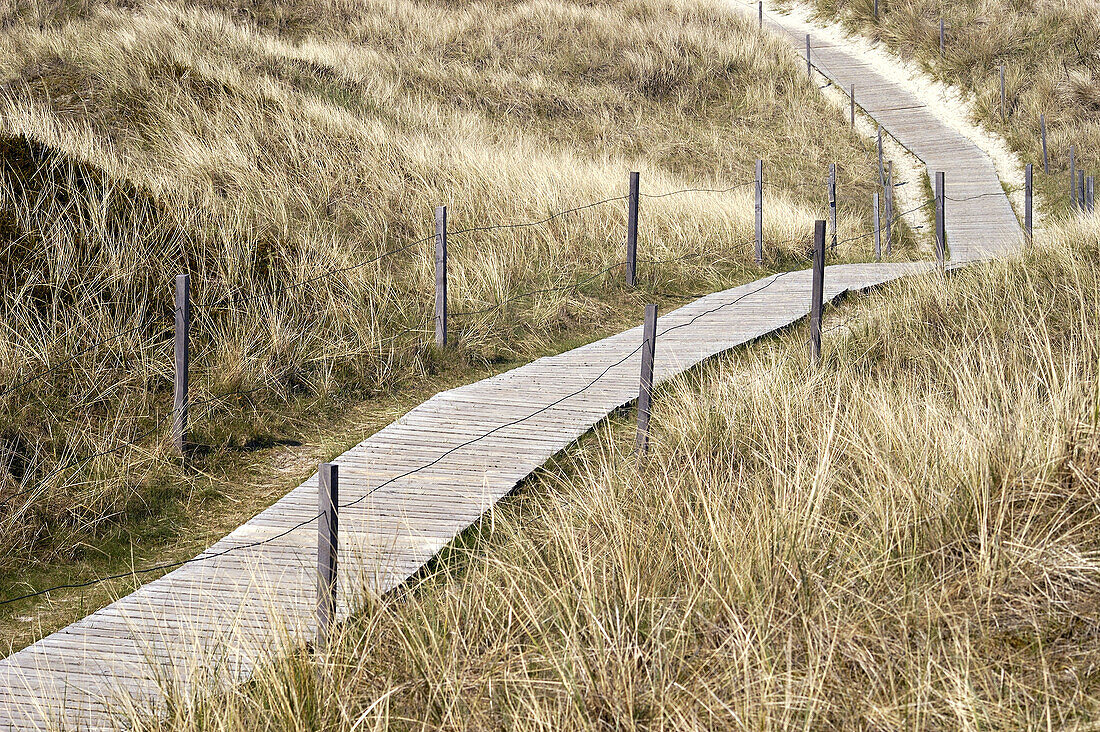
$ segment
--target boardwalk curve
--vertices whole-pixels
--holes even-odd
[[[241,681],[273,648],[274,638],[312,638],[314,630],[317,485],[316,475],[190,562],[104,608],[0,662],[0,730],[118,729],[128,700],[157,704],[167,683],[182,689],[210,674]],[[382,593],[403,582],[526,477],[613,411],[637,397],[641,327],[435,396],[333,461],[340,465],[341,609],[346,613],[350,590],[367,585]],[[812,53],[822,72],[843,88],[857,83],[863,108],[934,171],[946,172],[950,246],[953,264],[994,256],[1019,246],[1022,234],[990,160],[979,148],[921,108],[921,101],[841,47],[823,46]],[[665,381],[712,356],[804,318],[809,308],[810,273],[802,271],[772,276],[697,300],[659,318],[655,379]],[[836,265],[826,268],[826,299],[932,268],[928,263]],[[767,24],[800,50],[804,39],[783,17],[769,14]]]

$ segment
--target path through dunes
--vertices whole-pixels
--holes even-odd
[[[215,672],[242,679],[282,631],[299,640],[312,638],[316,578],[317,486],[316,475],[191,562],[67,628],[0,662],[0,729],[45,729],[54,724],[83,729],[113,729],[121,720],[121,697],[156,702],[165,682],[185,686],[199,674]],[[635,329],[434,397],[393,424],[332,461],[340,465],[341,585],[345,612],[349,590],[368,582],[377,592],[391,589],[415,572],[454,537],[547,460],[637,394],[641,330]],[[976,146],[920,108],[922,102],[840,47],[814,49],[825,73],[844,88],[857,83],[862,105],[934,171],[946,172],[949,240],[953,261],[963,262],[999,253],[1019,244],[1021,232],[990,161]],[[810,302],[810,273],[803,271],[777,275],[703,298],[659,318],[655,376],[663,381],[712,356],[805,317]],[[932,268],[930,264],[835,265],[826,269],[826,298]],[[797,49],[805,38],[782,18],[769,16],[770,27],[789,35]]]

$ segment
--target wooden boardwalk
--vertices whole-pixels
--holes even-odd
[[[118,729],[126,713],[126,698],[156,704],[167,685],[185,689],[201,679],[241,680],[266,655],[280,650],[277,639],[312,639],[315,624],[317,477],[313,477],[188,564],[0,662],[0,730]],[[527,476],[613,411],[637,397],[641,334],[640,327],[476,383],[439,394],[334,460],[340,467],[340,563],[341,611],[358,586],[386,592],[406,579]],[[934,171],[946,171],[949,197],[969,200],[949,203],[948,224],[953,261],[966,261],[994,255],[1019,245],[1021,232],[988,157],[922,109],[919,101],[837,47],[815,52],[826,72],[843,88],[856,82],[862,104]],[[788,325],[807,315],[810,297],[809,271],[776,275],[692,302],[659,318],[655,378],[661,382],[707,358]],[[825,273],[826,299],[931,268],[930,264],[831,265]],[[770,24],[785,33],[781,19]]]

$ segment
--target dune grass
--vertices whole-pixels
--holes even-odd
[[[196,481],[221,474],[218,466],[255,448],[294,439],[308,426],[361,400],[427,383],[442,370],[524,360],[586,332],[631,320],[646,300],[722,287],[802,263],[811,221],[821,215],[826,164],[841,161],[841,234],[865,233],[874,157],[798,70],[788,50],[719,5],[701,0],[558,1],[455,3],[202,0],[0,2],[0,430],[0,595],[22,594],[21,574],[29,564],[80,559],[92,543],[133,536],[133,525],[194,500],[217,501],[230,486],[196,489]],[[641,284],[636,292],[620,285],[625,206],[620,199],[533,227],[469,232],[451,237],[450,290],[453,311],[484,310],[530,290],[552,290],[452,321],[455,347],[444,353],[430,347],[433,208],[447,203],[452,229],[545,219],[555,212],[625,195],[628,171],[641,170],[644,194],[747,184],[755,157],[767,158],[766,266],[751,264],[751,188],[643,199]],[[192,274],[193,451],[184,470],[166,445],[171,393],[171,282],[179,271]],[[867,256],[855,243],[841,248],[840,259]]]
[[[1100,607],[1099,508],[1100,426],[1100,221],[1093,218],[1053,227],[1030,251],[1006,261],[977,265],[950,275],[905,279],[827,313],[824,362],[811,370],[803,329],[760,342],[662,386],[655,399],[653,450],[640,470],[632,453],[632,419],[614,419],[513,497],[401,592],[366,600],[331,648],[317,657],[301,651],[260,670],[249,685],[174,698],[166,730],[556,729],[1064,729],[1095,719],[1100,691],[1095,623]]]
[[[880,18],[875,21],[873,0],[808,0],[822,18],[840,21],[884,43],[908,58],[916,60],[927,73],[970,94],[975,117],[1006,139],[1022,160],[1035,164],[1038,185],[1054,210],[1066,210],[1069,204],[1069,146],[1076,145],[1077,164],[1093,175],[1100,174],[1100,30],[1100,3],[1090,0],[962,0],[946,3],[936,0],[880,0]],[[1040,115],[1046,115],[1050,176],[1042,175]],[[1001,113],[999,66],[1005,65],[1006,87],[1005,117]],[[945,21],[945,54],[939,53],[939,18]]]

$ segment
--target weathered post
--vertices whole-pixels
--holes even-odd
[[[1077,209],[1076,190],[1076,178],[1075,155],[1075,146],[1071,144],[1069,155],[1070,193],[1070,202],[1071,210]]]
[[[812,77],[811,54],[811,45],[810,34],[806,34],[806,63],[807,73],[809,77]]]
[[[639,172],[630,172],[629,186],[626,241],[626,283],[628,287],[634,287],[636,282],[637,258],[638,216],[640,192]]]
[[[874,242],[874,254],[876,263],[880,261],[882,252],[881,243],[880,204],[879,192],[873,193],[873,220]]]
[[[1045,118],[1045,114],[1040,113],[1040,119],[1041,137],[1043,158],[1044,174],[1049,175],[1049,164],[1047,140],[1047,132]]]
[[[758,3],[758,25],[762,30],[763,22],[763,1],[761,0]]]
[[[1086,197],[1086,211],[1091,214],[1095,212],[1094,205],[1094,176],[1090,176],[1087,178]]]
[[[755,260],[757,265],[763,264],[763,205],[762,201],[763,189],[763,160],[759,158],[756,162],[755,197]]]
[[[435,309],[434,313],[435,327],[435,341],[437,346],[441,348],[446,347],[448,338],[448,327],[447,268],[447,206],[440,206],[436,208],[435,263]]]
[[[892,255],[892,235],[894,219],[894,194],[893,173],[892,160],[887,165],[887,173],[885,189],[885,228],[886,250],[887,256]]]
[[[825,251],[825,234],[826,222],[818,219],[815,223],[810,317],[811,359],[812,365],[816,366],[820,363],[821,353],[821,325],[823,305],[823,290]]]
[[[1085,212],[1086,208],[1086,198],[1085,194],[1086,186],[1086,174],[1084,169],[1079,170],[1078,199],[1078,204],[1080,212]]]
[[[330,463],[320,464],[318,475],[318,585],[317,608],[317,647],[322,648],[327,644],[336,609],[338,538],[338,465]]]
[[[877,150],[878,158],[879,186],[885,188],[886,183],[885,176],[885,170],[883,157],[883,144],[882,129],[879,125],[877,132]]]
[[[1006,98],[1005,75],[1005,65],[1001,64],[999,68],[1000,82],[1000,102],[1002,122],[1006,121]]]
[[[657,304],[646,304],[643,331],[643,341],[641,355],[641,367],[637,422],[636,450],[640,459],[648,450],[648,438],[653,380],[657,315]]]
[[[935,241],[937,261],[941,269],[944,268],[946,252],[945,211],[945,178],[943,172],[937,172],[935,178],[935,199],[936,203],[935,216]]]
[[[189,325],[190,315],[189,292],[189,274],[180,274],[175,279],[174,353],[175,373],[173,409],[173,426],[172,433],[174,446],[181,456],[185,453],[188,418],[189,360]]]
[[[855,125],[856,91],[855,84],[852,84],[850,90],[850,124],[853,129]]]
[[[836,164],[832,163],[829,167],[828,192],[829,220],[829,224],[831,232],[831,248],[835,251],[838,245],[837,226]]]
[[[1029,163],[1025,167],[1025,230],[1027,242],[1030,244],[1033,240],[1033,165]]]
[[[874,20],[877,22],[879,19],[879,0],[874,0],[873,4],[873,8]]]
[[[945,29],[944,20],[941,15],[939,22],[939,52],[942,59],[945,55]]]

